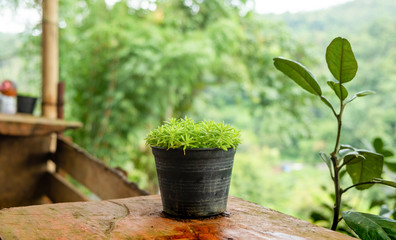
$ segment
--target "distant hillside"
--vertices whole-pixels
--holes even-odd
[[[285,21],[289,25],[293,32],[307,31],[307,30],[316,32],[325,31],[347,33],[355,33],[360,31],[368,24],[380,19],[396,19],[396,0],[355,0],[350,2],[336,6],[327,9],[309,12],[302,12],[294,14],[287,13],[279,15],[270,14],[266,16],[270,18]]]
[[[339,36],[347,38],[352,42],[356,49],[362,49],[361,54],[370,55],[366,50],[367,46],[372,44],[376,41],[384,40],[385,41],[393,41],[394,46],[396,44],[393,40],[392,34],[396,34],[396,0],[356,0],[322,10],[308,12],[277,14],[267,14],[262,16],[267,19],[282,22],[289,26],[291,35],[300,42],[303,42],[317,56],[323,56],[325,48],[333,38]]]
[[[311,12],[291,14],[283,14],[279,16],[295,31],[310,29],[312,31],[324,31],[322,30],[357,32],[361,30],[364,25],[369,24],[378,19],[396,19],[396,0],[357,0],[323,10]]]

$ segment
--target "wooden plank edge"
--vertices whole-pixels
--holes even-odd
[[[51,200],[51,201],[55,203],[66,202],[71,202],[90,201],[90,199],[82,193],[58,174],[56,173],[46,172],[45,178],[47,185],[45,193]]]
[[[57,166],[64,170],[74,178],[93,192],[99,197],[104,200],[117,198],[150,195],[149,193],[139,188],[137,184],[128,180],[126,176],[122,174],[119,170],[116,170],[107,166],[101,161],[96,158],[77,145],[67,140],[63,136],[58,136],[57,150],[51,159],[57,164]],[[88,181],[80,177],[75,171],[81,171],[81,169],[78,170],[69,168],[67,164],[63,161],[87,161],[90,166],[91,167],[104,174],[108,173],[115,177],[113,178],[118,180],[118,184],[122,185],[129,190],[128,193],[117,194],[116,196],[112,196],[104,195],[105,191],[98,191],[98,189],[104,186],[97,186],[97,181],[94,179],[91,180],[94,182]],[[66,159],[64,159],[66,155],[71,155],[74,157],[69,157]]]
[[[50,125],[55,126],[63,126],[71,128],[77,128],[82,127],[82,123],[81,122],[73,121],[69,121],[58,119],[52,119],[44,117],[40,117],[34,116],[30,114],[16,113],[18,114],[4,114],[0,113],[0,121],[5,122],[19,123],[34,124]]]
[[[82,127],[82,123],[78,122],[70,122],[62,120],[44,118],[40,117],[36,117],[28,114],[0,114],[0,134],[6,135],[17,136],[23,136],[46,135],[55,132],[62,132],[68,129],[76,129]]]

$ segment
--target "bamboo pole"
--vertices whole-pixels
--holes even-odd
[[[43,0],[42,3],[43,12],[42,15],[42,116],[45,117],[54,119],[57,118],[57,87],[59,75],[59,63],[58,56],[59,58],[58,41],[58,0]]]

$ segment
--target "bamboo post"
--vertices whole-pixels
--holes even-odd
[[[56,119],[57,117],[57,99],[58,89],[59,67],[58,31],[58,0],[43,0],[42,3],[42,116],[47,118]],[[50,151],[55,153],[56,147],[56,133],[51,134]],[[51,168],[49,164],[47,168]]]
[[[55,119],[57,118],[57,87],[59,75],[59,63],[58,56],[59,58],[58,41],[58,0],[42,0],[42,6],[43,10],[42,17],[42,116],[45,117]]]

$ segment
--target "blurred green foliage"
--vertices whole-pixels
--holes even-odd
[[[224,89],[233,84],[237,92],[231,98],[240,98],[253,104],[270,105],[288,94],[298,102],[299,94],[289,94],[294,87],[277,79],[275,72],[270,65],[272,56],[283,53],[303,58],[304,50],[294,43],[282,26],[260,18],[251,12],[241,13],[244,2],[239,2],[236,6],[234,1],[137,1],[133,4],[128,1],[120,1],[111,6],[102,1],[65,1],[60,3],[60,26],[60,79],[66,82],[67,90],[67,117],[84,123],[83,129],[70,133],[76,142],[112,166],[127,165],[133,179],[138,180],[138,176],[148,174],[147,186],[151,191],[156,189],[153,162],[144,160],[150,152],[142,143],[143,136],[152,128],[170,117],[183,117],[191,110],[196,98],[213,86],[220,86]]]

